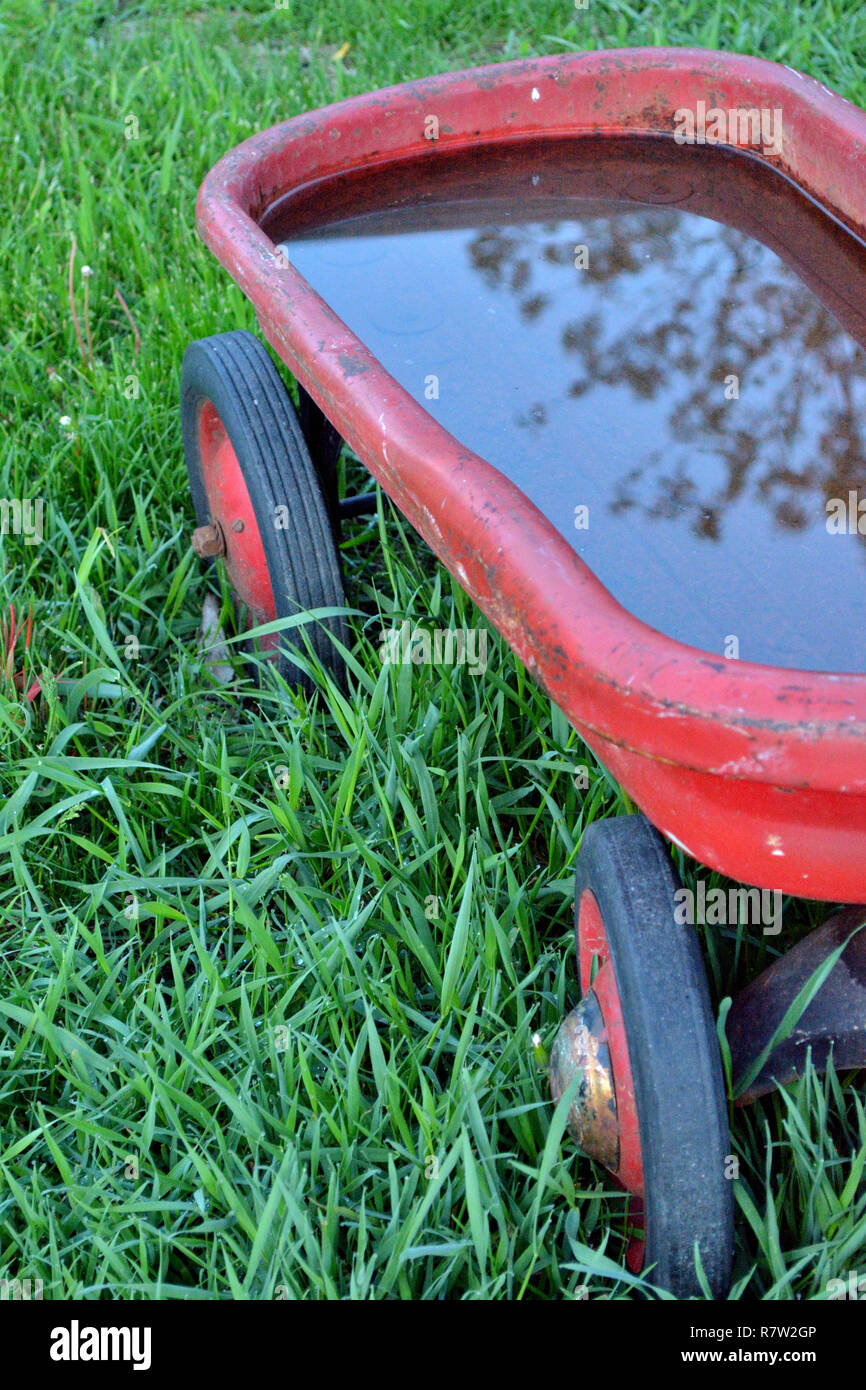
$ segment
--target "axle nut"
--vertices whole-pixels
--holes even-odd
[[[219,522],[199,527],[192,533],[192,548],[199,557],[223,556],[226,552],[225,538]]]

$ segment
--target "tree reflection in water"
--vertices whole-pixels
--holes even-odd
[[[613,513],[637,511],[647,520],[685,518],[695,534],[709,540],[721,539],[726,511],[745,494],[770,510],[777,526],[790,531],[825,522],[827,502],[863,485],[866,441],[866,354],[787,265],[773,256],[773,275],[757,285],[748,270],[769,259],[763,247],[728,227],[659,207],[586,217],[580,220],[588,257],[587,269],[574,270],[574,236],[563,237],[556,223],[482,229],[467,244],[469,260],[489,290],[514,294],[522,320],[529,326],[562,303],[561,297],[533,284],[540,266],[559,266],[607,291],[605,313],[594,309],[570,320],[558,330],[562,349],[575,360],[567,395],[578,400],[598,384],[628,389],[636,398],[654,401],[665,424],[664,449],[651,447],[619,481],[609,505]],[[524,429],[546,423],[552,401],[540,400],[513,421]],[[629,286],[640,294],[639,323],[628,310]],[[739,396],[726,400],[726,389],[735,376]]]
[[[733,633],[742,659],[817,670],[866,670],[866,553],[860,536],[828,534],[826,503],[866,484],[866,355],[856,340],[866,341],[866,256],[862,245],[778,176],[737,159],[663,150],[618,153],[579,142],[581,150],[482,155],[469,151],[440,166],[441,184],[416,164],[381,175],[381,188],[362,176],[298,203],[309,230],[286,241],[291,260],[400,384],[453,436],[507,475],[569,542],[621,604],[651,626],[709,652],[728,654]],[[825,616],[845,598],[846,624],[833,630]]]

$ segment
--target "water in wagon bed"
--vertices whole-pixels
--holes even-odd
[[[866,670],[866,535],[857,531],[859,501],[866,516],[866,246],[783,177],[743,153],[657,141],[591,139],[465,151],[341,177],[294,194],[264,224],[298,269],[390,372],[452,435],[507,474],[551,521],[621,604],[653,627],[717,655],[812,670]]]

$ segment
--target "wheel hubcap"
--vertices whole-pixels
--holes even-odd
[[[563,1021],[553,1045],[550,1061],[550,1088],[556,1104],[578,1075],[577,1090],[568,1112],[567,1128],[578,1146],[589,1156],[615,1173],[619,1165],[620,1138],[615,1093],[606,1029],[597,995],[590,989],[580,1003]]]

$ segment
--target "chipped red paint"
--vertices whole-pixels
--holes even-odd
[[[674,110],[698,105],[782,108],[784,138],[780,155],[763,155],[858,233],[866,236],[866,114],[807,76],[762,60],[701,50],[644,49],[550,57],[437,77],[370,94],[292,119],[250,139],[227,155],[206,177],[198,198],[198,228],[209,246],[252,302],[266,338],[389,494],[652,821],[702,862],[746,883],[820,899],[866,901],[866,675],[805,673],[715,658],[652,630],[620,607],[551,525],[504,476],[445,432],[393,379],[293,268],[282,260],[257,223],[287,193],[312,180],[376,162],[425,152],[434,167],[438,148],[553,134],[672,134]],[[425,117],[439,119],[439,141],[425,140]],[[844,622],[843,595],[836,620]]]

